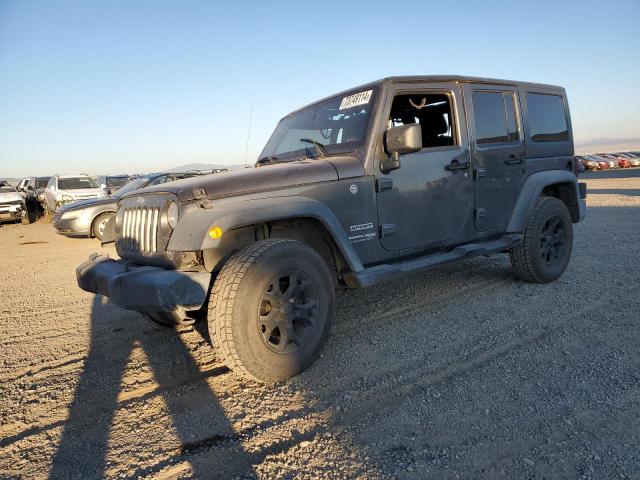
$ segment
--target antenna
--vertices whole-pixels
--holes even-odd
[[[254,98],[252,97],[249,120],[247,136],[246,143],[244,159],[244,165],[246,168],[247,164],[247,160],[248,150],[252,120],[253,111],[254,105]]]

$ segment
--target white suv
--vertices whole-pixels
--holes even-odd
[[[105,192],[101,189],[94,179],[87,175],[55,175],[51,177],[44,192],[45,202],[45,208],[51,213],[55,213],[58,209],[66,204],[79,200],[101,198],[106,196]]]

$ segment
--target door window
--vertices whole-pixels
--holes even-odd
[[[507,92],[474,91],[472,95],[473,108],[474,112],[474,122],[476,142],[479,145],[486,145],[513,142],[519,140],[518,125],[515,107],[515,101],[513,93]]]
[[[394,97],[389,119],[389,127],[394,127],[411,124],[420,124],[422,133],[422,148],[429,148],[447,146],[452,146],[456,144],[452,116],[452,108],[450,96],[444,93],[431,94],[421,93],[405,94]]]

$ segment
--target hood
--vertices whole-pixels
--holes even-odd
[[[117,199],[109,198],[94,198],[92,199],[78,200],[68,204],[60,208],[64,208],[66,210],[89,207],[90,206],[105,205],[111,203],[116,206]]]
[[[164,192],[174,193],[182,203],[197,198],[194,190],[204,188],[209,199],[254,193],[282,188],[338,180],[338,173],[333,164],[325,160],[315,159],[276,164],[257,168],[249,168],[220,173],[198,176],[141,189],[125,196],[147,193]]]
[[[22,200],[22,197],[19,192],[3,192],[1,193],[0,194],[0,202],[10,202]]]

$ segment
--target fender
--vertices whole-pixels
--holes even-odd
[[[169,241],[168,250],[179,251],[198,251],[217,248],[220,244],[221,239],[213,239],[209,237],[208,232],[209,227],[215,224],[225,231],[258,223],[295,218],[309,218],[317,220],[323,224],[332,237],[352,271],[357,272],[363,270],[363,266],[359,257],[349,240],[342,226],[333,212],[324,204],[311,198],[300,196],[289,196],[246,200],[242,200],[231,203],[225,202],[222,206],[205,209],[199,209],[186,213],[179,221]]]
[[[514,208],[507,227],[507,232],[511,233],[516,232],[521,232],[525,229],[526,222],[534,208],[537,200],[546,186],[557,184],[568,183],[573,185],[576,198],[576,204],[580,206],[580,220],[584,217],[583,208],[579,196],[579,191],[577,181],[577,177],[573,173],[566,170],[549,170],[534,173],[526,179]]]

